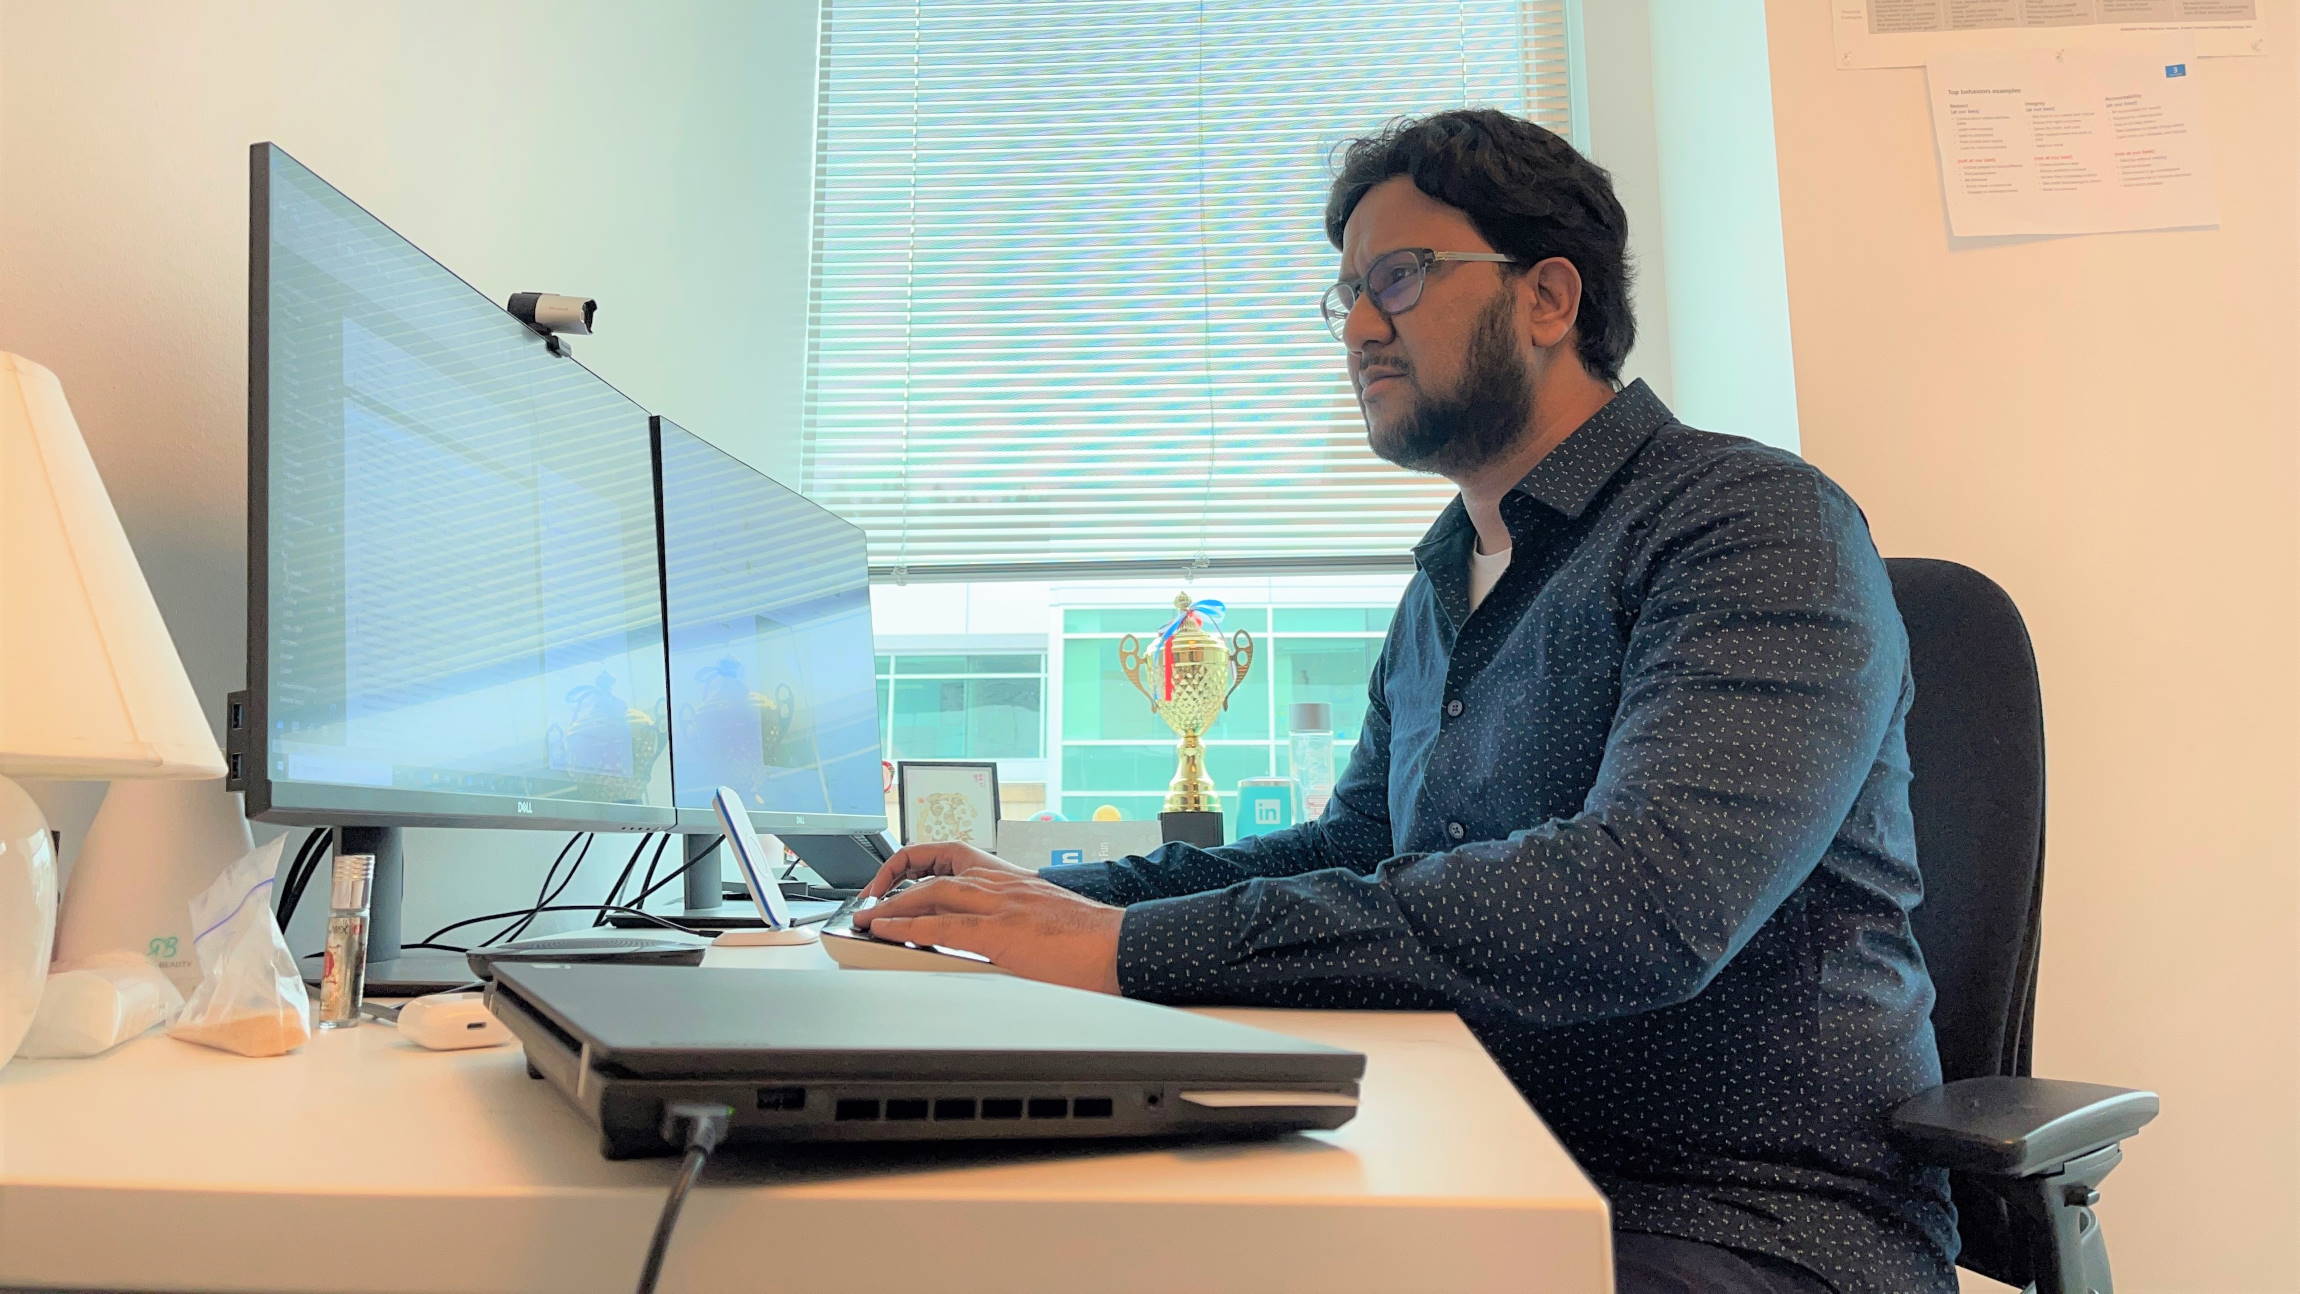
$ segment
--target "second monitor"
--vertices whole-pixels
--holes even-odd
[[[674,803],[679,829],[693,836],[717,833],[711,798],[719,786],[734,787],[760,829],[775,832],[815,863],[808,841],[833,849],[886,827],[865,535],[861,530],[667,419],[653,419],[669,663]],[[704,885],[689,887],[690,908],[717,904],[717,869],[704,867]]]

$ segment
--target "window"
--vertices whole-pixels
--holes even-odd
[[[1488,103],[1572,132],[1564,0],[825,0],[803,441],[807,493],[870,531],[874,567],[907,580],[1013,579],[1191,569],[1224,573],[1405,567],[1407,551],[1452,490],[1374,460],[1316,301],[1335,270],[1320,224],[1333,147],[1397,114]]]
[[[1044,807],[1081,820],[1108,803],[1131,819],[1154,817],[1174,772],[1176,738],[1118,669],[1117,643],[1128,632],[1143,638],[1164,624],[1176,586],[1170,582],[1101,580],[1064,583],[874,585],[873,621],[879,636],[879,701],[891,759],[972,758],[998,761],[1004,815],[1026,818]],[[1366,688],[1405,578],[1401,573],[1211,579],[1195,592],[1228,602],[1223,629],[1252,633],[1257,651],[1253,668],[1207,736],[1211,775],[1228,811],[1234,811],[1238,780],[1250,776],[1289,775],[1287,714],[1296,701],[1322,701],[1331,705],[1340,759],[1355,744],[1366,704]],[[1011,705],[969,689],[1013,688]],[[998,719],[978,722],[985,709]]]
[[[1227,815],[1236,813],[1236,786],[1244,777],[1290,776],[1287,717],[1296,702],[1321,701],[1332,706],[1339,769],[1354,746],[1367,704],[1367,686],[1394,608],[1384,605],[1231,607],[1220,628],[1225,636],[1242,628],[1253,636],[1256,652],[1253,667],[1231,697],[1229,709],[1205,734],[1208,770]],[[1112,804],[1128,819],[1155,817],[1176,767],[1176,738],[1117,667],[1117,644],[1126,632],[1142,637],[1158,623],[1142,612],[1073,609],[1063,612],[1061,639],[1061,762],[1057,808],[1072,819],[1087,819],[1099,805]]]
[[[950,759],[1031,760],[1043,758],[1045,746],[1045,653],[1018,651],[989,653],[879,654],[877,667],[882,746],[889,760]]]

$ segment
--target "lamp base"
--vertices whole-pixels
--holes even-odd
[[[201,979],[192,944],[189,902],[253,846],[240,795],[225,791],[222,780],[124,779],[113,781],[84,839],[62,899],[55,956],[68,963],[111,951],[148,957],[188,996]]]
[[[7,777],[0,777],[0,1066],[6,1065],[29,1029],[42,996],[51,961],[57,903],[57,870],[51,835],[44,813],[23,789]]]

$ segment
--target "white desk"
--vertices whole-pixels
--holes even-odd
[[[681,1291],[1185,1292],[1499,1291],[1599,1294],[1612,1290],[1605,1202],[1451,1015],[1220,1009],[1206,1013],[1367,1053],[1359,1116],[1339,1131],[1185,1148],[722,1150],[680,1220],[660,1288]],[[455,1053],[422,1052],[373,1023],[319,1036],[293,1057],[250,1060],[151,1035],[92,1061],[14,1062],[0,1072],[0,1286],[144,1290],[628,1291],[632,1286],[676,1161],[603,1161],[593,1133],[547,1085],[527,1079],[518,1047]],[[829,965],[818,948],[713,951],[712,965]]]

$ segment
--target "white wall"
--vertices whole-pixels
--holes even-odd
[[[1887,553],[1958,558],[2003,582],[2028,617],[2041,660],[2048,725],[2049,859],[2037,1064],[2040,1074],[2154,1088],[2165,1108],[2106,1186],[2103,1214],[2122,1290],[2226,1293],[2292,1291],[2300,1256],[2300,1106],[2295,1033],[2300,1024],[2300,669],[2300,392],[2300,207],[2296,207],[2300,75],[2292,5],[2266,3],[2268,56],[2198,62],[2215,141],[2221,229],[2052,239],[1952,240],[1947,236],[1921,70],[1834,71],[1826,4],[1773,0],[1769,17],[1773,104],[1803,452],[1861,500]]]
[[[795,470],[803,359],[816,22],[814,0],[689,0],[640,8],[607,0],[423,0],[363,6],[268,0],[166,6],[119,0],[0,0],[0,343],[58,372],[210,717],[244,680],[245,281],[247,144],[273,139],[498,301],[520,289],[578,292],[601,300],[600,335],[577,344],[579,358],[638,400],[781,475]],[[408,937],[460,915],[525,904],[558,842],[527,833],[411,832]],[[93,797],[51,789],[42,793],[73,849]],[[595,854],[586,887],[594,895],[608,879]]]
[[[1772,121],[1764,0],[1651,0],[1652,87],[1665,271],[1663,284],[1671,342],[1674,411],[1692,425],[1751,437],[1794,450],[1800,448]]]
[[[1638,338],[1624,366],[1623,381],[1644,380],[1674,409],[1677,393],[1669,299],[1664,287],[1668,277],[1653,75],[1653,47],[1648,0],[1581,0],[1574,6],[1581,46],[1577,103],[1588,111],[1584,143],[1590,157],[1608,170],[1630,223],[1629,250],[1633,271],[1632,306],[1638,326]]]
[[[1577,9],[1584,51],[1580,65],[1590,155],[1609,170],[1630,220],[1638,341],[1625,368],[1624,379],[1642,378],[1689,424],[1796,450],[1800,445],[1783,266],[1763,0],[1582,0]]]

